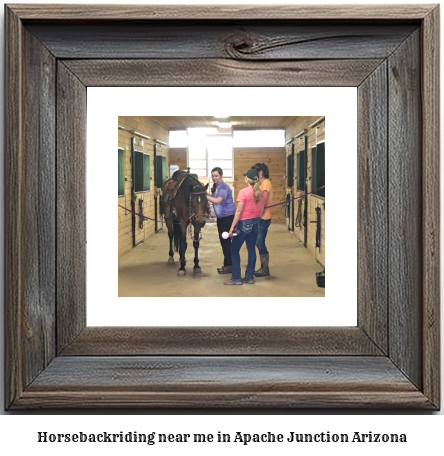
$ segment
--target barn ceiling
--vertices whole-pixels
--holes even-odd
[[[285,129],[296,117],[276,116],[268,116],[270,117],[256,116],[249,117],[243,116],[231,116],[227,119],[220,119],[213,116],[159,116],[155,117],[149,117],[159,123],[168,129],[181,129],[201,127],[216,127],[218,121],[228,121],[232,122],[233,128],[258,128],[263,129],[281,128]]]

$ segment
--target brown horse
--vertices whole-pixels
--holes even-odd
[[[173,239],[175,250],[179,252],[180,258],[180,268],[177,275],[186,275],[185,267],[186,263],[185,255],[187,247],[187,230],[190,224],[194,228],[192,238],[195,252],[193,273],[201,273],[198,256],[199,244],[201,237],[200,231],[205,225],[208,212],[208,203],[206,195],[208,184],[204,186],[191,174],[184,172],[175,172],[172,179],[165,184],[167,188],[169,182],[172,188],[164,192],[161,198],[161,213],[164,215],[170,242],[170,246],[168,264],[174,264]],[[174,187],[181,180],[180,186],[177,191]],[[172,194],[173,190],[176,192],[174,196]]]

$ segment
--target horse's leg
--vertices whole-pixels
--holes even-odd
[[[182,276],[186,274],[185,266],[186,264],[186,260],[185,256],[187,247],[186,236],[187,227],[187,223],[181,221],[180,224],[181,232],[180,249],[179,247],[180,259],[180,268],[178,271],[178,275]]]
[[[195,252],[194,263],[194,267],[193,272],[196,273],[201,273],[202,271],[199,265],[198,251],[199,249],[199,239],[200,229],[197,225],[193,225],[194,227],[194,238],[193,243]]]
[[[174,264],[174,260],[173,241],[174,235],[172,218],[165,218],[165,221],[167,226],[170,245],[169,253],[168,264]]]

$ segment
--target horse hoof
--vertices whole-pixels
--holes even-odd
[[[178,275],[180,276],[184,276],[186,275],[186,271],[184,270],[178,270]]]
[[[194,268],[193,271],[195,273],[202,273],[202,271],[200,267],[196,268]]]
[[[173,257],[169,257],[168,262],[168,264],[174,264],[174,258]]]

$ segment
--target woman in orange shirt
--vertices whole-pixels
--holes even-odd
[[[264,277],[270,275],[269,268],[269,253],[265,245],[265,241],[271,221],[271,209],[266,207],[272,205],[273,197],[273,190],[272,185],[269,179],[269,173],[268,166],[263,163],[257,163],[251,168],[256,170],[259,174],[259,181],[261,192],[264,193],[264,209],[258,228],[258,234],[256,242],[260,257],[261,268],[253,273],[257,277]]]

